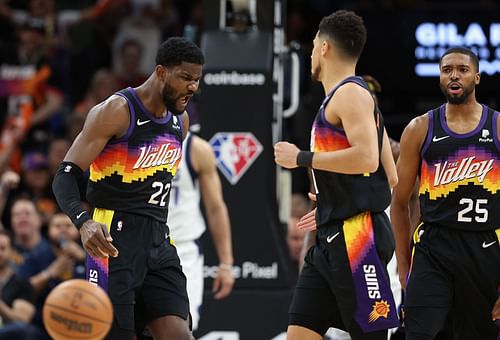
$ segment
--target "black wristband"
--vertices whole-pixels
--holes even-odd
[[[63,162],[59,167],[52,184],[53,192],[62,211],[69,216],[75,226],[76,226],[79,230],[83,223],[91,218],[88,212],[83,208],[80,197],[80,193],[78,185],[78,182],[84,172],[75,164],[70,162]]]
[[[74,217],[70,216],[71,219],[73,223],[77,228],[78,229],[80,229],[83,224],[88,220],[92,218],[91,217],[89,213],[86,211],[84,210],[78,214]]]
[[[296,162],[298,166],[303,167],[312,167],[312,163],[314,154],[314,152],[306,151],[299,151],[299,153],[297,155]]]

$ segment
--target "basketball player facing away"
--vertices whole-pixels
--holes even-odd
[[[233,257],[231,238],[231,227],[227,207],[223,199],[222,188],[216,165],[216,159],[210,144],[198,136],[188,133],[183,143],[183,152],[181,165],[172,183],[172,191],[169,203],[169,209],[168,224],[180,258],[183,271],[187,278],[187,288],[190,304],[193,331],[198,328],[202,303],[204,284],[203,268],[204,260],[200,247],[200,238],[207,228],[200,207],[200,201],[203,201],[209,229],[215,246],[220,263],[212,288],[215,299],[220,299],[229,295],[234,284],[234,280],[232,271]]]
[[[77,137],[59,168],[53,183],[53,189],[60,206],[80,230],[83,245],[89,256],[87,260],[87,274],[90,281],[98,284],[107,290],[113,304],[115,318],[108,339],[133,339],[135,323],[139,335],[146,324],[155,339],[191,339],[188,323],[189,306],[186,288],[186,279],[182,271],[176,249],[171,243],[167,221],[168,203],[172,178],[176,173],[181,157],[182,142],[188,126],[188,118],[185,108],[191,96],[197,91],[204,61],[201,50],[193,43],[182,38],[171,38],[161,44],[157,53],[155,70],[143,84],[136,88],[123,89],[90,110],[82,131]],[[90,172],[87,197],[94,208],[92,217],[81,207],[77,183],[78,178],[90,165]]]
[[[292,340],[322,339],[323,335],[330,326],[349,331],[352,339],[387,339],[387,329],[398,326],[399,322],[390,286],[386,266],[395,248],[388,219],[384,212],[390,202],[389,180],[393,185],[397,180],[395,166],[382,117],[364,81],[355,75],[355,67],[366,40],[366,31],[362,19],[354,13],[340,10],[322,19],[318,32],[313,42],[312,61],[312,76],[322,83],[327,94],[313,123],[311,135],[311,152],[299,150],[295,145],[285,142],[275,144],[275,161],[282,166],[290,169],[299,166],[311,167],[317,200],[316,217],[317,232],[316,242],[307,253],[304,266],[299,277],[289,311],[290,317],[287,339]]]
[[[408,340],[433,339],[444,324],[446,317],[449,313],[454,324],[454,334],[460,339],[497,339],[499,330],[493,320],[492,312],[500,284],[500,212],[500,160],[500,124],[499,113],[477,102],[474,89],[480,82],[478,57],[468,49],[457,47],[446,51],[440,59],[440,87],[448,102],[412,120],[402,133],[400,157],[397,164],[399,183],[394,189],[391,210],[391,214],[396,242],[396,251],[401,284],[406,287],[405,304],[405,328]],[[409,245],[410,238],[408,212],[408,202],[417,174],[420,180],[419,189],[421,217],[422,222],[412,236],[413,250]]]

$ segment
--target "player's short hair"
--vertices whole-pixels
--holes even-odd
[[[356,60],[358,59],[362,52],[366,41],[367,32],[362,18],[351,11],[339,10],[322,19],[319,25],[319,36],[327,36],[344,55]]]
[[[204,65],[204,57],[199,47],[191,41],[181,37],[172,37],[162,43],[159,48],[156,57],[156,64],[167,67],[179,65],[183,62]]]
[[[448,49],[443,53],[443,54],[440,59],[439,64],[441,66],[443,58],[448,54],[457,53],[469,56],[472,62],[476,68],[476,71],[479,72],[479,61],[477,55],[471,50],[467,48],[463,47],[453,47]]]

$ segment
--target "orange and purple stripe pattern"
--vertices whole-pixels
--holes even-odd
[[[319,126],[317,119],[314,123],[311,134],[311,151],[317,152],[334,151],[348,148],[350,145],[345,135],[342,131],[333,129],[332,127],[323,126]]]
[[[157,137],[152,143],[139,146],[130,147],[126,141],[114,144],[109,144],[94,161],[90,167],[90,181],[97,182],[114,174],[121,175],[123,183],[131,183],[134,181],[142,181],[158,172],[165,171],[171,173],[174,177],[181,159],[181,144],[171,135]]]
[[[371,248],[374,247],[374,239],[372,227],[372,218],[370,212],[366,212],[357,215],[349,219],[344,222],[344,234],[347,251],[351,269],[354,274]]]
[[[500,187],[500,166],[498,156],[491,153],[481,148],[471,146],[462,149],[442,160],[431,162],[422,159],[420,174],[420,182],[419,195],[429,194],[429,199],[436,200],[434,199],[445,197],[459,187],[471,183],[484,188],[493,194],[497,193]]]

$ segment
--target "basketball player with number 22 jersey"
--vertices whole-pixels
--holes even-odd
[[[136,88],[123,89],[91,109],[82,130],[69,150],[54,179],[53,190],[61,209],[69,216],[80,231],[83,246],[87,252],[87,280],[105,289],[112,300],[114,312],[113,325],[106,339],[131,340],[141,336],[146,326],[154,339],[191,339],[189,324],[189,303],[186,288],[186,279],[182,271],[179,258],[167,225],[168,205],[172,179],[176,172],[182,158],[182,144],[189,122],[185,109],[189,100],[198,88],[204,61],[202,52],[194,43],[182,38],[171,38],[160,45],[157,55],[155,70],[143,84]],[[77,183],[84,170],[90,167],[87,197],[93,208],[92,216],[82,207]]]

